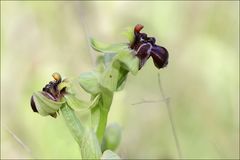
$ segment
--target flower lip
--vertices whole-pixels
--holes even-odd
[[[156,46],[157,47],[153,47],[151,56],[153,60],[154,64],[158,69],[163,68],[168,64],[168,52],[164,47]]]
[[[62,94],[62,92],[58,90],[58,86],[62,81],[62,79],[59,73],[53,73],[52,76],[54,79],[54,81],[51,81],[46,85],[45,86],[42,90],[42,94],[46,97],[54,101],[58,101],[62,96],[61,92]]]
[[[57,101],[58,99],[58,98],[54,96],[50,93],[43,91],[42,90],[42,94],[49,99],[54,100],[52,101]]]

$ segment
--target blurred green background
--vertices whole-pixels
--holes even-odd
[[[123,91],[116,93],[109,117],[109,123],[117,122],[122,128],[122,140],[117,152],[122,158],[177,158],[178,156],[166,107],[163,102],[132,105],[142,100],[157,101],[161,99],[157,78],[157,73],[161,74],[162,85],[166,94],[170,99],[171,108],[182,152],[184,158],[239,158],[239,2],[235,1],[229,2],[193,2],[189,1],[179,2],[175,1],[171,2],[127,2],[79,2],[75,1],[35,2],[27,1],[23,2],[1,1],[1,158],[79,158],[80,154],[78,147],[65,125],[61,115],[56,119],[50,117],[44,117],[32,112],[29,102],[33,92],[39,90],[52,79],[51,74],[56,71],[68,78],[93,69],[93,62],[97,53],[89,48],[88,38],[93,37],[99,40],[112,43],[127,41],[120,33],[126,27],[139,23],[145,26],[143,31],[149,35],[156,37],[157,43],[167,48],[170,55],[168,67],[160,70],[155,69],[151,58],[137,76],[130,75]]]

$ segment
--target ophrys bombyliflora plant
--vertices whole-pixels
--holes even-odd
[[[111,157],[118,157],[115,153],[110,151],[115,149],[119,142],[119,140],[114,141],[109,141],[109,136],[110,132],[115,135],[119,139],[120,131],[118,127],[113,126],[106,130],[107,118],[111,106],[114,93],[115,92],[123,89],[125,83],[129,72],[135,75],[144,65],[147,60],[152,57],[155,66],[159,69],[165,67],[168,63],[168,53],[165,48],[155,44],[155,37],[148,37],[146,33],[141,33],[143,26],[139,24],[133,28],[129,28],[125,33],[129,40],[129,43],[107,44],[91,39],[92,48],[101,53],[103,53],[97,57],[97,68],[91,72],[83,73],[78,77],[62,79],[60,73],[54,73],[53,76],[54,80],[48,83],[41,91],[33,93],[31,100],[31,106],[33,111],[38,113],[43,116],[49,115],[55,118],[57,117],[57,113],[61,112],[69,129],[79,146],[81,151],[82,158],[87,159],[97,159]],[[83,121],[77,116],[75,112],[83,110],[88,113],[88,121]],[[90,98],[86,100],[82,98],[82,94],[90,95]]]

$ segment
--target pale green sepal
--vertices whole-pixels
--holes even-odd
[[[82,73],[79,77],[79,82],[81,87],[87,92],[91,94],[96,94],[100,92],[99,87],[98,80],[99,82],[99,75],[95,72],[89,72],[85,73]]]
[[[51,114],[54,113],[59,110],[59,109],[65,101],[64,100],[60,101],[54,101],[50,99],[45,96],[44,96],[42,92],[36,92],[34,93],[33,94],[33,99],[35,103],[37,109],[40,115],[46,116]]]
[[[117,54],[116,59],[123,63],[125,68],[130,71],[133,75],[136,75],[139,70],[139,59],[133,55],[131,50],[129,49],[125,50],[123,50]]]
[[[77,98],[74,94],[65,94],[64,97],[66,100],[66,101],[70,107],[74,110],[83,110],[88,108],[89,107],[89,103],[81,100]]]
[[[115,53],[119,51],[120,50],[128,48],[128,45],[124,43],[114,44],[109,44],[103,43],[92,38],[90,40],[92,48],[97,51],[99,52],[106,53]]]
[[[113,92],[117,90],[117,85],[119,74],[120,63],[118,61],[114,61],[112,65],[113,66],[108,66],[106,70],[102,75],[101,79],[100,80],[100,85],[109,90]]]
[[[133,42],[135,37],[133,27],[127,27],[121,34],[127,38],[129,41],[131,45]]]

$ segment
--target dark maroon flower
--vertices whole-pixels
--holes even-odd
[[[148,37],[146,33],[140,33],[140,32],[143,28],[143,26],[139,24],[137,24],[134,29],[134,32],[135,38],[133,42],[130,47],[132,49],[136,51],[136,55],[139,59],[140,60],[139,69],[143,68],[142,67],[148,59],[151,56],[153,59],[154,64],[158,69],[163,68],[168,64],[168,56],[169,58],[168,52],[165,48],[155,44],[155,40],[156,41],[154,37]]]
[[[45,86],[42,90],[41,94],[43,95],[49,99],[53,100],[54,101],[59,101],[62,96],[62,94],[64,90],[59,91],[57,87],[59,83],[61,83],[62,80],[60,74],[56,73],[55,73],[52,75],[54,79],[54,81],[51,81],[46,85]],[[33,96],[31,98],[31,107],[34,112],[38,112]],[[56,118],[57,114],[55,112],[54,114],[49,114],[53,117]]]

